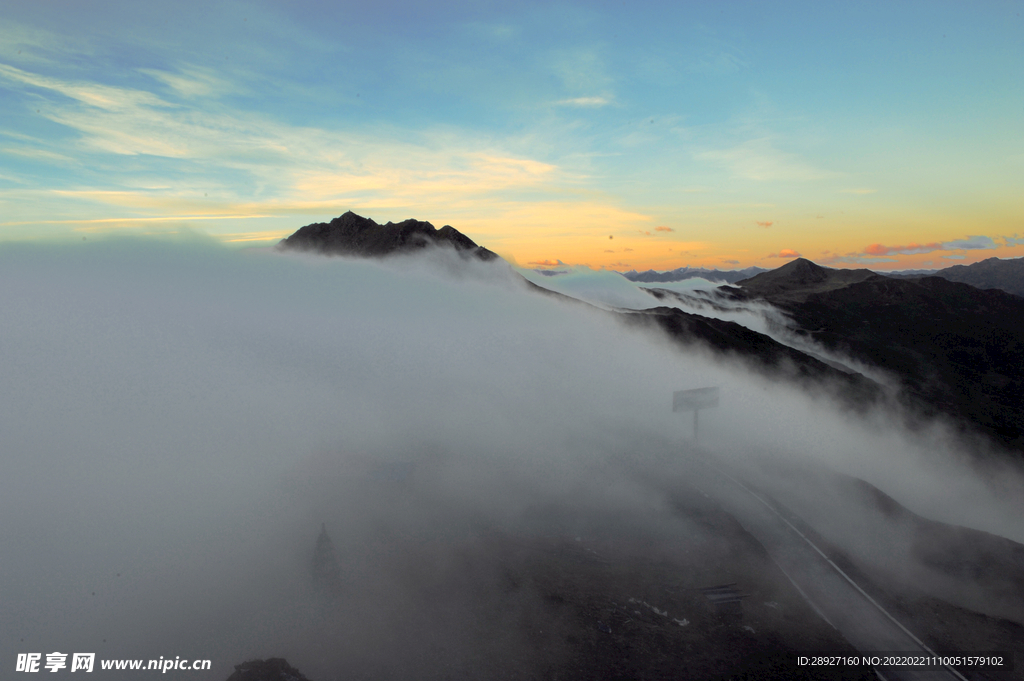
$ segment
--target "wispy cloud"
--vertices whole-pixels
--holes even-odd
[[[881,256],[897,254],[904,255],[924,254],[939,251],[962,250],[976,250],[995,249],[999,247],[991,237],[978,235],[943,243],[933,242],[924,244],[912,243],[904,245],[888,246],[878,243],[869,245],[863,249],[863,254],[870,256]]]
[[[958,249],[971,250],[978,250],[995,249],[999,246],[990,237],[978,235],[979,236],[970,236],[965,239],[948,242],[944,244],[945,250],[954,250]]]
[[[65,64],[69,56],[92,56],[96,53],[92,45],[80,36],[69,34],[60,35],[17,22],[5,16],[5,21],[0,26],[0,56],[7,62],[14,62],[24,64],[48,65]]]
[[[897,246],[887,246],[875,243],[865,247],[863,253],[870,256],[881,256],[895,254],[903,254],[903,255],[927,253],[943,249],[943,244],[939,243],[919,244],[913,243]]]
[[[55,92],[86,105],[110,112],[132,110],[144,107],[168,107],[172,105],[149,92],[140,90],[123,88],[88,82],[64,80],[26,71],[4,64],[0,64],[0,77],[14,83],[20,83],[38,88]]]
[[[78,219],[27,221],[21,222],[14,221],[10,222],[0,222],[1,226],[10,226],[34,224],[60,224],[93,226],[91,229],[87,227],[77,228],[77,231],[97,231],[95,226],[104,225],[111,225],[129,227],[142,223],[153,222],[170,222],[220,220],[230,220],[275,217],[270,215],[239,214],[241,215],[184,215],[149,217],[114,218]]]
[[[777,150],[767,137],[750,141],[728,149],[703,151],[695,154],[696,160],[705,161],[726,168],[736,177],[757,181],[813,181],[833,177],[836,173],[818,168],[797,155]]]
[[[595,108],[607,106],[613,102],[610,98],[601,96],[591,96],[587,97],[580,97],[565,99],[555,103],[560,106],[587,107]]]
[[[772,258],[796,258],[801,257],[800,253],[794,250],[790,249],[783,249],[776,253],[770,254],[765,257]]]
[[[769,228],[774,224],[773,221],[755,221],[755,224],[760,227],[765,228]]]
[[[665,226],[657,226],[659,227],[655,227],[655,231],[658,232],[672,232],[676,231],[672,228]]]
[[[0,153],[11,154],[37,160],[45,161],[62,164],[78,164],[79,162],[72,157],[45,149],[25,147],[5,147],[0,149]]]
[[[203,215],[279,215],[314,212],[328,215],[342,207],[376,211],[408,211],[410,215],[444,214],[447,221],[461,215],[481,226],[506,224],[511,215],[526,212],[550,231],[554,219],[573,225],[592,219],[591,225],[620,228],[625,220],[634,226],[648,221],[648,217],[568,195],[573,180],[554,164],[503,148],[491,138],[452,129],[400,130],[371,125],[342,129],[295,126],[253,112],[234,109],[217,100],[216,93],[232,86],[216,72],[188,67],[179,73],[151,70],[145,72],[169,87],[162,97],[150,91],[47,76],[0,64],[0,83],[44,99],[40,114],[78,135],[61,158],[26,139],[20,153],[55,162],[88,160],[89,167],[111,167],[100,188],[67,189],[57,196],[133,211],[95,216],[113,221],[131,218],[160,217],[199,219]],[[135,186],[135,174],[118,170],[120,163],[96,162],[107,155],[132,157],[162,184],[173,189]],[[209,187],[222,190],[206,199],[203,194]]]
[[[235,83],[218,75],[211,69],[192,66],[182,66],[178,73],[155,69],[140,69],[140,72],[147,74],[168,86],[179,95],[188,98],[219,96],[242,90]]]

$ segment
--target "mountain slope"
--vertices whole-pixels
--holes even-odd
[[[726,293],[746,300],[761,299],[782,308],[805,333],[827,348],[881,368],[898,378],[904,389],[935,412],[951,416],[962,424],[970,423],[1006,445],[1024,452],[1024,386],[1018,368],[1024,365],[1024,299],[1000,290],[983,290],[937,277],[907,279],[887,277],[862,270],[831,270],[802,259],[739,283],[742,291]]]
[[[1008,259],[1002,259],[993,257],[970,265],[957,265],[937,271],[934,276],[941,277],[949,281],[965,283],[980,289],[999,289],[1020,296],[1024,297],[1024,258]]]

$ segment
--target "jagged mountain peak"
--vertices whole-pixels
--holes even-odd
[[[397,223],[389,222],[383,226],[350,210],[327,223],[316,223],[304,226],[278,244],[282,249],[309,250],[326,254],[349,255],[364,257],[383,257],[433,246],[453,248],[461,254],[486,261],[495,260],[498,256],[489,250],[479,246],[471,239],[449,225],[437,229],[429,222],[410,219]]]

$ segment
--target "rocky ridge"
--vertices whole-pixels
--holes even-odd
[[[825,348],[881,369],[898,380],[903,391],[925,412],[950,417],[964,429],[983,432],[1000,444],[1024,454],[1024,383],[1016,369],[1024,365],[1024,299],[997,289],[984,290],[938,277],[892,278],[864,270],[839,270],[822,267],[802,258],[780,268],[737,283],[739,288],[718,289],[725,295],[738,299],[766,301],[784,311],[804,335]]]
[[[279,243],[279,248],[286,250],[305,250],[334,255],[348,255],[362,257],[385,257],[395,254],[412,252],[432,246],[451,248],[462,255],[484,261],[495,260],[498,256],[487,249],[479,246],[468,237],[452,227],[447,225],[437,230],[431,223],[412,219],[397,223],[389,222],[383,225],[349,211],[327,223],[314,223],[303,227]]]

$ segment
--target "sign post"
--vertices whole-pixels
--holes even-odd
[[[707,387],[673,392],[673,412],[693,411],[693,438],[695,445],[698,441],[698,416],[700,409],[717,407],[719,403],[720,387]]]

